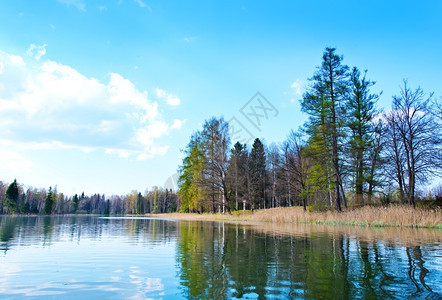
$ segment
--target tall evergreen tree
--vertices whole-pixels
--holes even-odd
[[[370,88],[376,83],[366,79],[366,70],[361,78],[361,72],[355,66],[350,74],[349,87],[349,91],[347,105],[347,124],[351,131],[351,136],[349,140],[349,152],[351,155],[351,171],[354,175],[354,188],[356,196],[356,203],[363,204],[364,185],[368,180],[370,172],[369,165],[370,167],[369,158],[370,151],[375,145],[375,125],[372,120],[376,113],[375,104],[379,97],[379,94],[370,94]]]
[[[264,146],[258,137],[254,142],[250,153],[249,162],[250,183],[251,187],[252,195],[252,210],[256,207],[260,209],[265,208],[265,204],[266,174],[266,155],[264,150]]]
[[[77,194],[75,194],[72,201],[73,207],[73,212],[75,213],[77,211],[79,202],[79,198]]]
[[[245,209],[245,199],[247,186],[247,182],[244,165],[247,163],[247,145],[236,142],[231,152],[230,160],[228,170],[228,180],[230,189],[234,199],[234,206],[237,211],[240,204],[241,198],[243,202],[243,209]]]
[[[52,212],[55,205],[56,198],[56,194],[52,189],[52,187],[50,187],[47,196],[46,195],[44,210],[45,214],[50,215]]]
[[[14,179],[13,183],[11,183],[6,191],[6,199],[5,204],[7,212],[11,213],[15,213],[17,211],[17,207],[19,198],[19,190],[18,185],[16,179]]]
[[[342,64],[343,57],[336,54],[334,48],[326,48],[323,54],[321,67],[318,68],[311,79],[312,83],[304,95],[301,102],[302,110],[310,115],[309,121],[306,125],[307,133],[310,133],[310,141],[314,146],[318,148],[318,152],[322,159],[329,163],[332,174],[332,181],[330,187],[334,188],[334,199],[335,209],[341,211],[341,203],[345,200],[343,190],[343,184],[341,160],[341,141],[343,134],[345,109],[344,111],[344,104],[347,89],[348,67]]]

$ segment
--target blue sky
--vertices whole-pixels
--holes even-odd
[[[299,99],[315,69],[320,63],[325,46],[336,47],[338,53],[344,55],[344,63],[368,70],[368,77],[377,82],[373,91],[384,91],[378,106],[388,111],[392,95],[397,94],[403,79],[407,79],[413,88],[419,85],[427,92],[434,91],[437,98],[442,97],[442,1],[240,1],[56,0],[34,1],[0,1],[0,180],[11,182],[15,177],[21,183],[38,187],[58,186],[58,190],[66,194],[87,193],[125,194],[135,189],[142,192],[155,185],[163,186],[167,178],[176,172],[182,157],[181,152],[193,131],[200,129],[204,120],[212,116],[223,116],[227,121],[234,117],[252,136],[262,138],[268,143],[283,141],[291,129],[297,129],[307,118],[300,111]],[[275,110],[257,128],[241,114],[241,109],[258,90]]]

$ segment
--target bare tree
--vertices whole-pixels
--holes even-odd
[[[210,120],[206,121],[203,127],[202,136],[204,152],[203,166],[204,182],[205,185],[210,191],[212,207],[212,212],[216,212],[216,203],[218,203],[219,211],[224,213],[226,212],[230,213],[229,196],[227,185],[227,171],[229,163],[228,154],[230,143],[228,128],[229,124],[222,119],[211,118]]]
[[[291,131],[286,142],[284,144],[285,153],[287,153],[288,164],[286,165],[287,171],[290,177],[291,186],[296,193],[297,196],[301,198],[304,210],[306,210],[308,199],[308,193],[309,195],[307,180],[308,163],[309,159],[304,153],[304,144],[299,133],[295,133],[294,131]]]
[[[427,96],[419,86],[415,91],[409,88],[405,80],[399,95],[393,97],[392,111],[388,116],[388,120],[392,145],[389,148],[393,150],[395,158],[397,180],[399,184],[401,195],[404,194],[410,205],[415,206],[416,187],[418,183],[423,183],[428,181],[429,175],[441,175],[441,157],[440,153],[441,149],[441,128],[435,120],[431,111],[432,107],[431,103],[433,94]]]

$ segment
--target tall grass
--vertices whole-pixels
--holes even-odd
[[[371,207],[366,205],[365,207],[339,212],[334,211],[318,212],[305,212],[299,208],[280,208],[258,211],[251,216],[251,220],[255,220],[270,221],[280,223],[309,223],[332,224],[342,224],[366,226],[386,226],[409,227],[437,227],[442,225],[442,213],[440,209],[434,210],[416,209],[406,206]]]
[[[288,223],[309,223],[320,224],[343,225],[368,226],[373,227],[384,227],[388,226],[397,227],[422,227],[442,229],[442,210],[439,208],[431,210],[418,208],[414,209],[411,207],[403,205],[393,205],[386,207],[373,207],[367,206],[359,208],[346,210],[342,212],[331,211],[319,212],[304,212],[302,208],[298,207],[284,208],[277,208],[261,210],[255,210],[252,215],[251,211],[237,212],[230,215],[208,214],[174,214],[156,215],[171,218],[193,220],[221,220],[259,222]]]

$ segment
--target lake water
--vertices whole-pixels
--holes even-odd
[[[215,222],[180,221],[143,218],[72,217],[0,217],[0,298],[88,299],[139,299],[152,298],[175,299],[217,299],[234,298],[255,299],[338,298],[343,299],[366,298],[417,298],[440,299],[442,295],[442,231],[433,230],[389,229],[262,224],[244,225]]]

